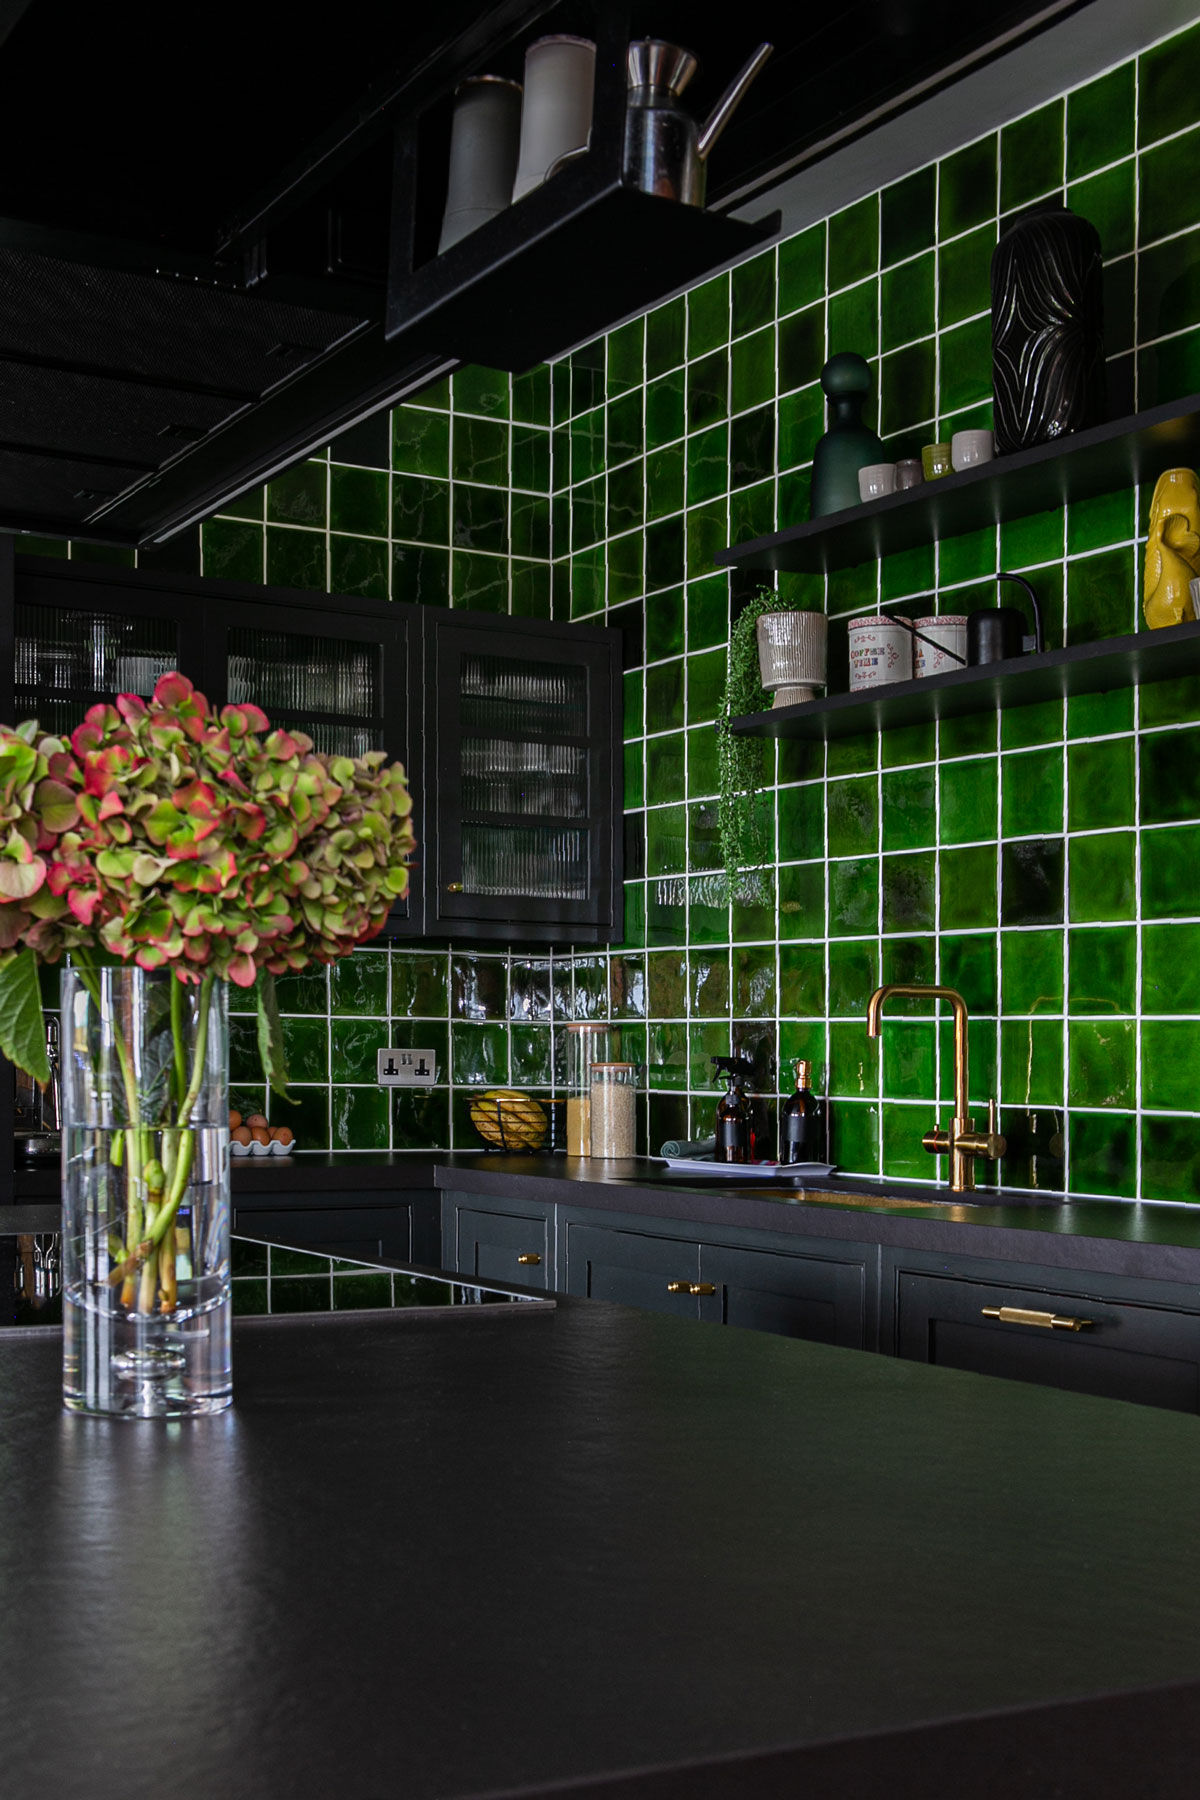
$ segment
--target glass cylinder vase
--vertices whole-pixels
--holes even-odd
[[[231,1328],[227,984],[210,977],[197,984],[182,984],[168,971],[89,966],[68,968],[62,976],[62,1065],[64,1402],[73,1411],[132,1417],[177,1417],[221,1411],[231,1403]]]

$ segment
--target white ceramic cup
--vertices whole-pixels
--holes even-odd
[[[949,672],[966,664],[966,615],[939,615],[917,619],[914,624],[926,639],[931,639],[937,647],[913,637],[914,677],[920,678]]]
[[[543,37],[530,45],[526,53],[519,158],[511,199],[516,202],[543,183],[552,165],[570,152],[587,146],[592,120],[596,46],[592,41],[568,35]]]
[[[890,618],[881,615],[853,620],[849,626],[849,679],[852,692],[912,679],[912,634],[907,627]]]
[[[485,75],[466,79],[456,88],[451,133],[446,204],[438,250],[440,254],[511,204],[517,162],[523,93],[519,84],[497,76]]]
[[[867,465],[858,470],[858,485],[861,499],[864,503],[893,493],[896,486],[896,466],[893,462],[874,465]]]
[[[959,471],[994,459],[994,437],[991,430],[971,429],[954,433],[951,440],[951,459],[954,470]]]
[[[906,458],[898,461],[896,465],[896,491],[903,491],[924,484],[923,466],[919,458]]]

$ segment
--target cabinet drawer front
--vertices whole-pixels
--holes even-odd
[[[701,1316],[732,1325],[858,1349],[864,1342],[866,1268],[864,1263],[701,1245],[701,1279],[717,1286],[716,1296],[701,1299]]]
[[[567,1293],[694,1319],[699,1318],[699,1298],[687,1291],[672,1291],[673,1287],[686,1289],[699,1284],[699,1244],[690,1241],[573,1223],[566,1226]]]
[[[545,1216],[495,1213],[479,1208],[458,1208],[457,1213],[457,1253],[454,1266],[460,1274],[477,1276],[480,1280],[543,1288],[552,1286],[552,1266],[548,1222]]]
[[[901,1356],[949,1367],[1057,1386],[1075,1391],[1192,1412],[1200,1411],[1200,1317],[1158,1308],[1062,1292],[902,1271],[897,1274],[897,1351]],[[1080,1329],[1054,1328],[984,1314],[1001,1308],[1091,1322]]]

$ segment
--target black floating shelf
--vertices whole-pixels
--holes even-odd
[[[754,225],[623,186],[588,155],[442,254],[391,281],[385,330],[388,341],[411,338],[415,347],[452,351],[456,359],[517,372],[561,352],[763,245],[779,228],[778,212]]]
[[[1021,706],[1200,673],[1200,622],[1192,621],[1174,627],[1089,642],[1075,646],[858,692],[833,695],[805,704],[781,708],[733,720],[732,729],[740,735],[814,740],[831,739],[996,709]]]
[[[981,465],[921,486],[814,520],[720,551],[714,560],[721,566],[809,573],[834,571],[1036,513],[1065,502],[1077,502],[1153,479],[1175,463],[1193,467],[1200,458],[1200,395],[1195,395]]]

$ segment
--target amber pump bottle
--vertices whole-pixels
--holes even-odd
[[[795,1063],[796,1081],[795,1092],[781,1105],[779,1133],[779,1162],[783,1165],[822,1162],[822,1122],[820,1106],[811,1089],[811,1060],[801,1059]]]
[[[728,1089],[716,1108],[714,1162],[733,1164],[750,1162],[751,1150],[751,1108],[742,1085],[751,1072],[752,1066],[748,1059],[740,1056],[712,1057],[715,1069],[726,1079]]]

